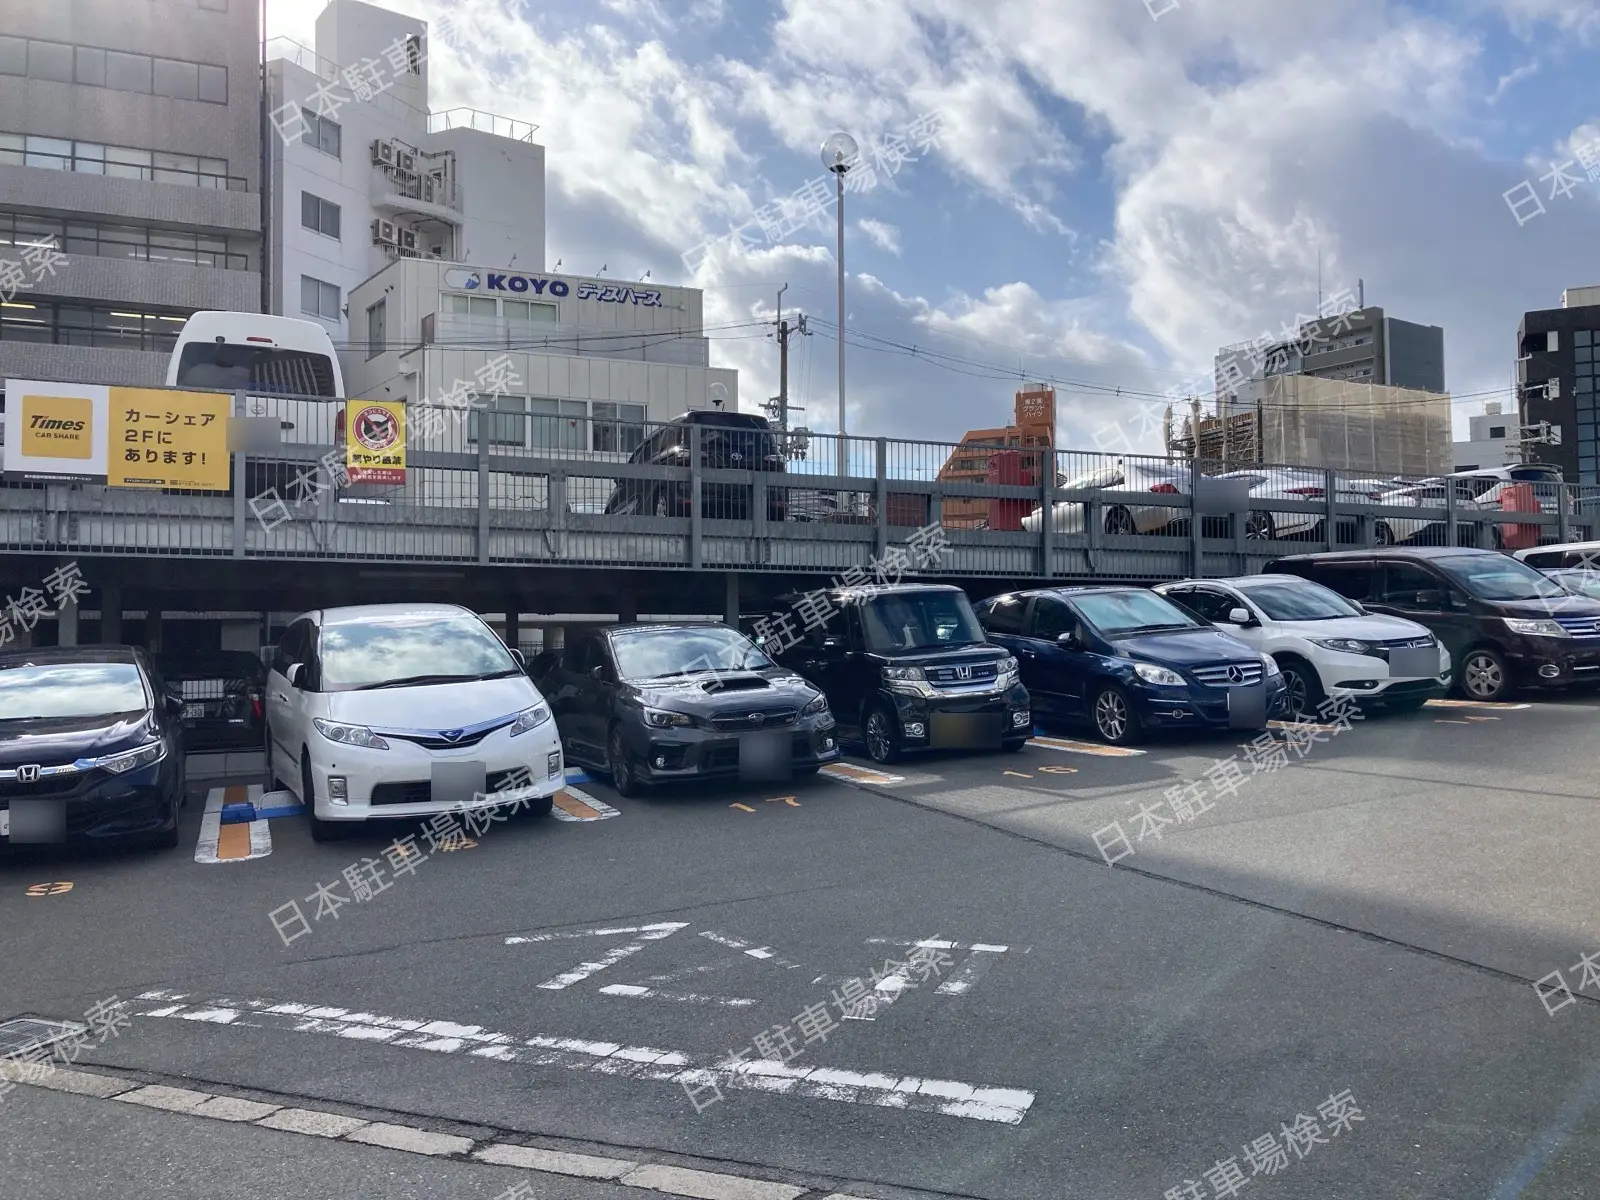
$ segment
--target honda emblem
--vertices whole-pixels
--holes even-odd
[[[17,767],[17,778],[20,783],[32,783],[37,782],[40,776],[40,766],[36,764],[24,764]]]
[[[958,666],[954,668],[954,674],[957,679],[964,680],[971,680],[973,667],[967,666]]]

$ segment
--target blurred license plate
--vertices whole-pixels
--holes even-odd
[[[41,844],[63,842],[65,835],[65,801],[58,799],[15,799],[10,802],[9,811],[2,815],[7,819],[4,830],[12,844]]]
[[[0,837],[9,837],[9,825],[10,817],[9,810],[0,810]]]
[[[193,720],[205,717],[205,706],[200,703],[188,703],[183,706],[181,717],[184,720]]]
[[[1435,648],[1430,647],[1402,647],[1389,650],[1390,677],[1403,678],[1425,678],[1437,675],[1439,658]]]
[[[998,714],[980,713],[933,713],[930,720],[930,746],[937,748],[960,749],[989,749],[998,745],[1001,735],[1000,718]]]
[[[791,733],[780,730],[745,733],[741,735],[739,745],[739,766],[741,779],[755,781],[788,779],[791,775]]]
[[[1260,729],[1266,724],[1266,690],[1264,685],[1231,688],[1227,694],[1229,726],[1235,729]]]

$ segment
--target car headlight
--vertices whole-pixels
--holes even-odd
[[[643,711],[645,723],[649,726],[655,728],[664,728],[678,726],[689,726],[693,723],[692,718],[684,714],[670,711],[651,708],[646,707]]]
[[[1147,663],[1136,663],[1134,669],[1139,678],[1149,683],[1164,686],[1186,686],[1186,681],[1181,674],[1171,669]]]
[[[1512,633],[1527,635],[1558,637],[1571,637],[1570,633],[1556,621],[1552,619],[1525,619],[1508,617],[1503,619],[1506,626]]]
[[[313,718],[313,725],[320,734],[329,741],[372,749],[385,750],[389,748],[388,743],[368,727],[331,721],[320,718]]]
[[[886,680],[919,682],[926,680],[923,669],[919,667],[885,667],[883,671]]]
[[[514,737],[534,729],[550,720],[551,716],[550,708],[542,702],[518,713],[516,720],[510,731],[510,736]]]
[[[1339,652],[1361,655],[1369,654],[1372,648],[1368,643],[1357,639],[1343,638],[1315,638],[1309,639],[1312,644],[1328,650]]]
[[[1262,657],[1265,673],[1265,677],[1270,678],[1281,674],[1281,670],[1277,662],[1271,655],[1263,653]]]
[[[812,716],[828,713],[828,702],[825,696],[820,695],[802,707],[801,716]]]
[[[154,764],[166,756],[167,749],[165,741],[157,740],[126,751],[119,752],[94,759],[92,765],[119,775]]]

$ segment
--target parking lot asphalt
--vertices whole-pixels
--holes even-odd
[[[1580,957],[1600,952],[1593,853],[1600,788],[1592,763],[1599,698],[1591,692],[1487,707],[1446,706],[1276,737],[1281,757],[1236,736],[1162,742],[1119,756],[1054,729],[1017,754],[940,756],[770,788],[731,784],[619,799],[598,779],[574,785],[617,815],[601,820],[512,819],[453,849],[384,854],[404,826],[314,844],[302,817],[269,821],[271,853],[234,862],[196,862],[202,802],[191,803],[178,852],[15,852],[0,860],[0,913],[10,969],[0,976],[0,1019],[26,1013],[71,1021],[113,995],[132,1007],[129,1027],[83,1053],[76,1069],[463,1137],[742,1177],[789,1190],[749,1195],[958,1195],[1008,1199],[1228,1195],[1228,1158],[1260,1194],[1288,1197],[1592,1197],[1600,1170],[1600,981],[1581,987]],[[497,1195],[514,1178],[464,1152],[433,1157],[21,1085],[0,1102],[0,1169],[22,1195],[83,1195],[122,1168],[136,1195]],[[315,918],[317,892],[366,859],[384,888]],[[641,1195],[651,1175],[624,1186],[535,1173],[530,1195]],[[1270,1164],[1258,1140],[1305,1116],[1324,1136]],[[891,1003],[847,1020],[828,1001],[854,978]],[[290,941],[274,925],[295,905],[306,923]],[[929,970],[920,981],[890,967],[915,953]],[[757,1070],[725,1069],[738,1050]],[[1574,998],[1549,990],[1558,969]]]

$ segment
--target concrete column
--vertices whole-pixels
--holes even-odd
[[[728,625],[737,629],[740,610],[740,581],[738,572],[727,572],[725,576],[725,604],[724,621]]]
[[[99,642],[106,644],[116,644],[122,641],[122,589],[120,583],[108,583],[101,587],[98,598],[101,620]]]
[[[547,651],[563,649],[565,645],[564,630],[562,626],[548,624],[540,626],[542,641],[542,650]]]
[[[146,608],[145,623],[145,646],[151,653],[159,653],[162,645],[162,611],[158,608]]]
[[[518,648],[520,637],[520,613],[515,610],[515,602],[509,602],[504,617],[505,641],[508,646],[514,649]]]
[[[67,600],[59,605],[57,611],[58,646],[77,646],[79,642],[79,603],[74,597]]]
[[[619,597],[617,604],[618,621],[624,623],[638,621],[638,607],[635,595],[630,592]]]

